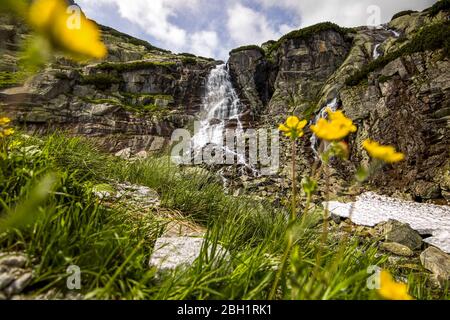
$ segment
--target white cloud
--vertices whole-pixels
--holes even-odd
[[[219,38],[216,32],[212,31],[202,31],[194,33],[190,37],[190,51],[197,55],[209,57],[214,56],[219,46]]]
[[[115,5],[121,17],[139,26],[145,32],[173,50],[182,50],[186,45],[188,41],[187,31],[170,22],[170,18],[176,18],[178,10],[193,9],[197,8],[201,0],[172,0],[168,1],[164,0],[126,0],[98,0],[94,2],[87,0],[79,0],[78,2],[85,11],[89,12],[93,12],[103,5]]]
[[[305,27],[319,22],[330,21],[338,24],[342,26],[356,26],[367,25],[371,14],[367,12],[367,8],[374,5],[380,7],[381,23],[388,22],[394,14],[400,11],[408,9],[417,10],[422,10],[432,5],[437,0],[361,0],[357,1],[337,0],[330,1],[326,0],[259,0],[265,8],[276,7],[295,12],[300,19],[298,27]]]
[[[269,40],[278,38],[287,30],[293,29],[287,25],[278,26],[272,26],[265,15],[239,3],[234,3],[227,11],[228,15],[227,28],[231,39],[237,47],[238,46],[248,44],[261,44]]]
[[[99,21],[107,20],[110,25],[125,33],[132,32],[139,35],[148,34],[147,40],[163,48],[178,52],[192,52],[199,55],[227,59],[229,49],[239,46],[250,44],[260,44],[272,39],[277,39],[291,30],[326,21],[331,21],[343,26],[353,26],[364,25],[368,24],[369,14],[366,9],[371,5],[376,5],[380,7],[381,23],[389,21],[393,14],[406,9],[412,9],[421,10],[433,4],[435,0],[293,0],[231,0],[221,1],[199,0],[77,0],[88,16]],[[124,25],[133,30],[123,28]]]

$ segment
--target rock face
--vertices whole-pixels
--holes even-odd
[[[264,50],[257,48],[248,48],[235,51],[231,54],[228,63],[231,78],[232,78],[240,94],[240,98],[244,105],[248,106],[252,112],[253,120],[255,120],[255,118],[261,110],[260,106],[268,103],[273,93],[273,88],[270,84],[271,64],[267,61]]]
[[[431,247],[426,250],[420,255],[420,259],[424,268],[432,272],[438,279],[438,280],[442,282],[450,280],[450,256],[444,253],[440,250],[434,247]]]
[[[3,17],[1,21],[0,39],[5,39],[0,46],[1,63],[0,68],[0,103],[2,112],[33,132],[45,132],[60,129],[67,131],[71,134],[83,135],[96,138],[107,151],[115,152],[129,147],[133,153],[159,150],[165,145],[159,141],[169,138],[173,130],[185,126],[201,108],[206,79],[210,71],[217,64],[214,60],[187,55],[176,55],[164,50],[156,48],[146,42],[129,36],[107,27],[101,27],[103,39],[107,46],[109,54],[106,60],[89,65],[70,62],[62,58],[57,58],[49,65],[32,79],[23,83],[17,73],[18,41],[27,35],[27,31],[15,27],[19,22]]]
[[[336,165],[336,183],[342,185],[352,176],[359,164],[368,162],[368,155],[361,148],[362,142],[369,137],[385,144],[393,145],[407,155],[407,160],[395,166],[389,166],[375,175],[370,183],[384,194],[393,194],[398,191],[409,194],[416,201],[426,201],[437,199],[444,203],[450,201],[450,159],[447,154],[450,143],[450,74],[450,62],[446,53],[442,49],[422,50],[412,53],[404,52],[396,56],[397,52],[423,34],[422,29],[437,23],[449,26],[449,10],[433,15],[428,11],[406,14],[379,28],[360,27],[349,30],[325,23],[293,32],[274,42],[268,42],[260,48],[251,46],[231,51],[229,64],[233,79],[243,101],[252,109],[260,124],[274,126],[284,120],[285,116],[293,113],[303,118],[314,119],[315,115],[335,98],[338,105],[358,126],[358,132],[349,138],[350,152],[350,162],[344,165]],[[307,133],[300,147],[299,172],[307,176],[315,159],[308,141],[311,133]],[[355,73],[372,63],[372,66],[357,84],[346,81]],[[383,58],[390,59],[387,64],[382,62]],[[428,35],[428,42],[434,35]]]
[[[309,28],[304,32],[267,44],[266,51],[260,48],[246,47],[232,51],[230,55],[229,65],[231,74],[235,84],[241,94],[242,101],[248,104],[256,114],[267,114],[271,116],[279,116],[292,110],[286,110],[287,106],[292,105],[291,98],[295,98],[295,111],[303,112],[309,109],[316,99],[324,83],[336,70],[343,62],[351,47],[352,37],[344,31],[333,26],[328,29],[320,27],[328,24],[320,24]]]
[[[353,148],[352,157],[355,162],[367,161],[367,157],[360,147],[363,140],[369,137],[385,144],[394,145],[407,155],[407,160],[373,179],[372,183],[387,189],[394,187],[400,189],[406,190],[419,200],[425,200],[443,197],[447,198],[450,191],[448,147],[450,142],[448,110],[450,103],[450,75],[444,70],[450,70],[450,61],[440,59],[441,52],[425,52],[402,57],[394,60],[376,74],[370,75],[368,83],[350,88],[344,88],[341,92],[342,103],[348,116],[358,123],[359,130],[352,141]],[[389,185],[385,177],[386,173],[395,178],[395,185]]]

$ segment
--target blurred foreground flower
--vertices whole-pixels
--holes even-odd
[[[13,128],[9,128],[8,126],[11,121],[9,118],[5,117],[1,117],[0,120],[0,138],[6,137],[11,135],[15,132]]]
[[[63,0],[36,0],[30,5],[28,16],[28,22],[37,32],[49,41],[53,48],[58,49],[75,58],[94,58],[99,59],[104,57],[107,53],[107,49],[100,39],[100,32],[96,24],[85,17],[81,12],[77,13],[72,13],[67,10],[67,3]]]
[[[396,282],[388,271],[382,270],[380,274],[380,289],[378,289],[378,294],[383,298],[389,300],[414,300],[408,293],[408,289],[406,284]]]
[[[327,110],[329,116],[329,120],[322,118],[318,121],[316,125],[312,125],[311,129],[316,136],[321,139],[332,142],[333,141],[338,141],[344,138],[351,133],[356,132],[357,128],[353,123],[351,119],[347,118],[342,111],[338,111],[334,112],[329,108]]]
[[[397,152],[394,147],[390,146],[381,146],[378,142],[368,139],[363,142],[363,146],[372,158],[378,159],[388,163],[393,163],[402,161],[405,157],[403,153]]]
[[[279,130],[283,132],[287,137],[289,137],[294,140],[303,136],[304,135],[303,128],[306,126],[307,122],[306,120],[299,121],[301,120],[298,117],[294,116],[289,116],[286,121],[285,124],[280,124],[279,126]]]

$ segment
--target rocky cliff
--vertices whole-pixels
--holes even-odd
[[[339,184],[345,184],[356,169],[357,164],[368,161],[366,154],[361,151],[362,140],[370,137],[383,143],[394,145],[408,156],[406,161],[394,168],[388,167],[371,181],[374,186],[386,193],[405,192],[416,200],[450,199],[449,152],[450,89],[449,62],[450,34],[449,9],[440,5],[421,12],[406,12],[398,14],[389,24],[375,28],[362,27],[351,29],[342,28],[330,23],[324,23],[290,33],[277,41],[270,41],[261,47],[247,46],[231,51],[229,63],[234,82],[244,103],[253,110],[254,117],[262,124],[274,125],[290,114],[309,119],[313,122],[316,114],[324,107],[332,103],[343,110],[358,126],[358,132],[348,140],[351,150],[350,161],[344,165],[336,165],[332,180]],[[309,174],[315,155],[312,149],[327,146],[311,146],[310,133],[301,143],[302,152],[299,170],[305,175]]]
[[[20,43],[27,39],[28,31],[24,28],[17,28],[21,22],[3,16],[0,28],[0,53],[2,57],[0,67],[0,101],[2,112],[14,119],[17,124],[22,124],[29,130],[40,132],[52,131],[58,128],[73,134],[85,135],[99,139],[104,148],[113,152],[129,148],[132,153],[160,150],[174,129],[185,126],[201,108],[205,83],[211,69],[218,63],[212,59],[186,54],[177,55],[165,50],[157,48],[146,42],[127,35],[110,28],[101,26],[103,40],[107,45],[109,54],[106,60],[89,64],[75,63],[60,57],[56,58],[31,79],[23,80],[19,71],[18,64]]]
[[[377,28],[343,28],[328,22],[291,32],[277,41],[269,41],[261,46],[245,46],[231,51],[228,64],[231,78],[245,108],[244,115],[256,126],[273,126],[285,119],[286,115],[294,114],[311,120],[330,103],[344,110],[358,125],[358,132],[348,140],[351,150],[350,161],[336,166],[332,179],[337,184],[345,185],[359,163],[368,161],[366,154],[360,151],[361,142],[369,136],[385,144],[391,144],[407,154],[407,160],[395,168],[385,167],[383,175],[375,176],[372,182],[374,187],[386,193],[405,192],[417,200],[439,199],[444,202],[450,200],[449,120],[450,114],[449,9],[446,0],[423,12],[404,12],[397,14],[391,22]],[[28,31],[18,22],[4,16],[0,21],[0,103],[2,111],[32,131],[43,132],[59,128],[98,139],[107,150],[114,152],[128,148],[128,152],[152,151],[161,149],[174,129],[188,125],[201,109],[207,75],[220,62],[187,54],[177,55],[107,27],[101,27],[104,42],[108,45],[109,55],[106,60],[88,64],[75,63],[59,57],[31,79],[25,81],[18,68],[19,44],[28,38]],[[327,146],[311,144],[309,132],[301,142],[300,172],[307,175],[316,159],[314,151]],[[282,168],[282,177],[289,177]],[[283,154],[283,162],[289,157]]]

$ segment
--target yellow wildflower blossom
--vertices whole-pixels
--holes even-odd
[[[307,122],[306,120],[299,121],[301,120],[297,117],[295,116],[292,116],[288,117],[285,124],[280,124],[279,126],[279,130],[283,132],[284,132],[285,136],[289,137],[293,139],[299,138],[303,136],[304,135],[303,128],[306,126]]]
[[[320,118],[316,125],[312,125],[311,129],[315,135],[321,139],[329,141],[337,141],[341,140],[351,133],[356,132],[357,128],[353,123],[351,119],[347,118],[342,111],[333,112],[329,107],[327,111],[329,116],[329,120],[323,119],[325,118]]]
[[[4,129],[2,133],[4,134],[2,135],[6,137],[12,135],[13,135],[15,131],[13,128],[6,128],[8,129]]]
[[[1,117],[0,120],[0,126],[4,126],[10,123],[12,121],[9,118],[5,117]]]
[[[102,58],[107,54],[107,49],[100,39],[100,31],[95,23],[89,20],[82,14],[80,14],[79,21],[79,25],[73,26],[69,26],[68,22],[70,17],[67,11],[67,4],[62,0],[35,0],[31,6],[29,12],[29,22],[32,27],[49,39],[54,46],[76,57]]]
[[[383,298],[389,300],[413,300],[413,298],[408,294],[408,290],[407,285],[403,283],[399,283],[394,280],[389,272],[383,269],[380,274],[380,287],[378,290],[378,294]]]
[[[378,159],[388,163],[393,163],[402,161],[405,157],[404,153],[396,152],[395,147],[389,146],[381,146],[378,142],[368,139],[363,142],[363,146],[372,158]]]

